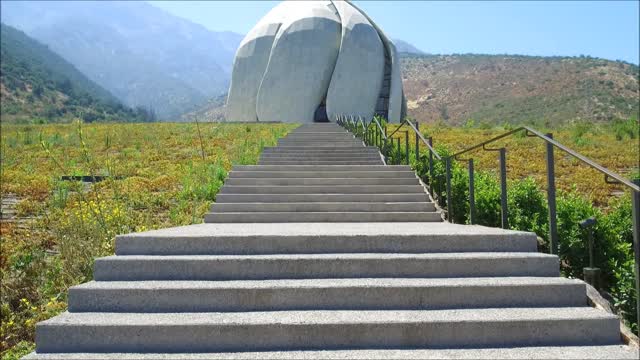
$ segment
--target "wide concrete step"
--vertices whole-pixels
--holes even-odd
[[[390,172],[394,173],[399,172],[413,172],[409,166],[405,165],[362,165],[358,166],[344,165],[336,165],[316,166],[310,165],[308,166],[302,165],[280,166],[272,165],[273,166],[265,165],[234,165],[231,171],[298,171],[333,172],[356,171],[383,172]]]
[[[299,157],[322,158],[324,159],[334,157],[359,157],[376,157],[380,158],[380,153],[371,151],[363,151],[361,152],[357,151],[349,152],[345,151],[337,152],[326,152],[308,151],[304,152],[298,151],[287,151],[277,152],[273,151],[271,152],[264,152],[259,156],[264,157],[291,157],[295,156]]]
[[[330,139],[329,138],[325,139],[301,138],[292,138],[290,139],[284,138],[277,141],[278,144],[285,144],[306,146],[315,145],[323,145],[327,144],[338,145],[358,145],[363,146],[363,141],[355,138],[348,138],[338,139],[334,138]]]
[[[323,147],[301,146],[285,145],[281,145],[277,146],[278,151],[324,151],[328,152],[341,151],[347,151],[368,149],[372,147],[368,146],[364,146],[364,144],[360,144],[356,146],[339,146]]]
[[[200,224],[149,231],[116,236],[116,255],[226,255],[356,253],[452,253],[475,252],[483,253],[510,252],[537,252],[537,239],[534,233],[519,232],[481,226],[461,225],[440,222],[438,223],[336,223],[329,226],[323,223],[255,224],[248,226],[244,224]]]
[[[417,192],[415,193],[374,194],[224,194],[218,193],[216,196],[216,203],[253,203],[257,202],[264,203],[280,203],[303,202],[426,202],[430,200],[425,192]]]
[[[399,171],[395,172],[385,171],[361,171],[355,170],[351,171],[347,170],[339,171],[324,171],[320,170],[316,171],[310,170],[289,170],[283,166],[276,166],[284,169],[280,171],[276,170],[259,170],[255,171],[249,170],[232,170],[227,177],[232,178],[319,178],[381,178],[404,179],[417,179],[415,173],[411,171]],[[357,164],[350,167],[358,166]]]
[[[284,223],[299,222],[303,223],[314,222],[437,222],[442,221],[442,215],[438,212],[348,212],[344,211],[340,212],[298,212],[223,212],[209,213],[205,214],[204,219],[205,223]]]
[[[289,185],[279,186],[275,185],[253,186],[231,185],[224,185],[220,190],[219,194],[386,194],[409,193],[417,193],[424,192],[424,188],[417,183],[416,185],[335,185],[331,186],[311,185],[303,185],[299,186]]]
[[[173,280],[248,280],[271,279],[338,278],[386,278],[409,277],[417,278],[527,276],[559,276],[559,265],[557,256],[537,253],[460,253],[408,254],[368,253],[366,254],[286,254],[264,255],[215,255],[151,256],[145,255],[113,256],[96,259],[94,266],[94,278],[98,281]]]
[[[320,160],[324,161],[333,160],[380,160],[380,155],[376,153],[352,154],[275,154],[263,154],[259,157],[262,159],[285,160],[298,160],[302,159],[307,160],[316,161]]]
[[[338,129],[328,128],[324,129],[320,128],[321,129],[305,129],[295,130],[291,131],[288,135],[304,134],[315,135],[317,135],[322,134],[320,135],[329,134],[352,134],[342,129]]]
[[[245,352],[171,353],[173,354],[153,353],[136,354],[118,353],[32,353],[23,358],[29,360],[93,359],[100,360],[113,359],[134,360],[164,360],[172,358],[201,360],[206,359],[222,359],[226,360],[239,359],[403,359],[482,359],[486,360],[505,359],[570,359],[574,360],[597,359],[633,359],[637,360],[640,356],[638,349],[625,345],[606,345],[594,346],[585,345],[581,346],[535,346],[519,347],[477,348],[467,347],[463,348],[399,349],[374,349],[340,350],[279,351]]]
[[[278,145],[285,146],[304,146],[308,148],[347,147],[346,146],[356,147],[358,146],[362,147],[364,146],[362,142],[352,141],[319,141],[299,140],[294,141],[278,141]]]
[[[299,132],[291,133],[281,139],[281,140],[288,139],[345,139],[349,140],[356,139],[352,134],[344,132],[345,133],[319,133]]]
[[[383,163],[381,159],[371,160],[345,160],[347,161],[340,160],[318,161],[300,159],[302,160],[290,160],[286,161],[262,159],[259,162],[260,165],[378,165],[378,164],[382,165]]]
[[[372,146],[360,146],[356,147],[350,147],[339,149],[311,149],[307,147],[264,147],[262,152],[263,154],[274,153],[330,153],[328,154],[337,153],[379,153],[379,151],[376,147]]]
[[[507,347],[545,345],[604,345],[619,344],[619,320],[606,312],[586,307],[564,308],[522,308],[443,310],[409,310],[363,311],[341,310],[286,311],[223,313],[216,312],[198,313],[66,313],[40,323],[36,327],[37,352],[188,352],[329,349],[377,348],[502,346]]]
[[[237,212],[237,213],[246,212],[435,212],[435,204],[431,202],[380,203],[368,203],[364,202],[342,203],[306,203],[216,203],[211,206],[210,213]]]
[[[418,184],[418,180],[415,178],[243,178],[229,177],[225,182],[226,185],[322,185],[326,186],[339,185],[414,185]]]
[[[222,281],[145,281],[121,282],[117,281],[99,282],[94,281],[69,288],[69,312],[136,312],[143,313],[166,312],[220,312],[243,311],[313,310],[396,310],[516,307],[560,307],[583,306],[587,304],[585,284],[581,281],[558,278],[505,277],[498,278],[390,279],[321,279]]]

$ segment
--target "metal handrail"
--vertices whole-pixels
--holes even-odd
[[[467,148],[445,158],[448,166],[452,159],[457,159],[461,155],[481,148],[485,150],[497,150],[495,149],[487,149],[486,145],[507,137],[524,130],[527,136],[542,139],[547,145],[547,153],[546,157],[547,167],[547,198],[549,213],[549,237],[550,249],[553,254],[558,254],[558,244],[555,179],[554,146],[603,174],[607,183],[616,183],[624,185],[631,190],[633,243],[635,283],[637,318],[637,322],[640,329],[640,193],[640,186],[625,177],[606,168],[587,157],[554,140],[551,133],[545,134],[526,126],[522,126]],[[506,163],[505,154],[506,150],[503,146],[500,150],[501,183],[502,201],[501,206],[502,210],[503,226],[506,225],[507,212],[506,191]],[[469,163],[469,174],[470,178],[469,191],[473,195],[473,159],[466,159]],[[470,214],[474,214],[475,210],[474,198],[470,195]],[[449,195],[450,187],[450,169],[447,165],[447,190]],[[586,275],[584,280],[588,281]],[[450,213],[448,218],[452,218]]]
[[[384,140],[388,139],[388,136],[387,136],[385,131],[377,119],[376,120],[375,116],[369,124],[369,126],[373,123],[374,123],[380,132],[381,135]]]
[[[548,143],[549,143],[600,172],[609,178],[615,179],[619,183],[624,185],[635,191],[640,191],[640,187],[627,178],[608,169],[583,155],[580,154],[560,143],[552,138],[547,136],[536,130],[526,126],[523,126],[507,132],[490,139],[477,144],[460,151],[450,156],[451,158],[455,158],[463,154],[485,146],[486,145],[514,134],[521,131],[526,131],[528,136],[538,137]]]
[[[418,125],[406,119],[401,121],[400,125],[390,134],[386,134],[386,129],[382,127],[378,120],[374,118],[369,124],[363,127],[364,132],[362,136],[365,143],[378,145],[384,154],[388,140],[394,141],[392,137],[406,125],[411,129],[405,131],[405,157],[408,165],[410,164],[409,151],[408,131],[412,130],[416,134],[415,149],[416,162],[422,161],[420,155],[419,141],[425,144],[429,150],[429,181],[430,193],[438,201],[442,199],[442,188],[438,190],[439,194],[434,193],[433,182],[436,178],[434,171],[434,158],[445,163],[446,195],[444,202],[446,209],[446,220],[453,222],[451,180],[452,176],[451,165],[453,160],[468,161],[469,165],[469,184],[470,222],[474,224],[475,212],[474,183],[474,167],[473,158],[461,159],[460,155],[479,149],[487,151],[498,151],[500,155],[501,208],[502,226],[508,228],[506,157],[506,148],[490,149],[487,145],[508,137],[518,132],[525,131],[527,137],[536,137],[543,140],[546,144],[547,182],[547,198],[549,213],[549,241],[551,253],[557,254],[559,245],[557,227],[554,148],[557,148],[577,159],[583,163],[603,174],[607,183],[620,183],[631,190],[632,202],[633,243],[635,266],[635,287],[637,299],[637,308],[640,309],[640,186],[625,177],[610,170],[581,154],[554,140],[552,133],[544,134],[532,128],[525,126],[519,127],[469,147],[445,157],[439,155],[432,145],[431,138],[425,139],[418,129]],[[340,125],[348,124],[352,131],[356,129],[357,125],[339,120]],[[369,130],[372,123],[376,125],[372,135]],[[398,151],[400,149],[400,138],[397,138]],[[640,325],[640,310],[637,321]],[[437,179],[442,179],[442,175],[438,175]]]
[[[411,121],[406,119],[401,121],[400,125],[390,134],[386,137],[390,138],[404,126],[405,124],[409,126],[414,133],[424,145],[426,145],[429,150],[437,160],[442,160],[442,157],[438,153],[432,146],[424,137],[421,133]]]

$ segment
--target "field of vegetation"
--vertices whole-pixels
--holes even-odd
[[[630,179],[638,176],[640,145],[638,120],[630,120],[607,123],[580,123],[565,125],[554,129],[537,127],[533,128],[544,133],[552,133],[555,140],[604,166]],[[606,206],[612,196],[620,195],[624,187],[606,183],[602,174],[586,166],[571,156],[555,149],[555,170],[557,188],[564,190],[575,190],[599,206]],[[509,179],[516,180],[532,177],[541,188],[546,189],[546,146],[542,140],[526,136],[524,131],[493,143],[488,148],[506,147],[507,151],[507,172]],[[516,126],[478,126],[471,121],[463,126],[458,127],[448,126],[444,123],[432,124],[421,124],[421,131],[425,137],[431,136],[435,146],[440,146],[452,154],[516,128]],[[479,150],[465,154],[462,158],[466,159],[473,157],[476,170],[490,170],[497,171],[499,167],[499,157],[497,152]],[[401,137],[401,146],[405,142],[403,128],[400,133],[396,133],[393,137]],[[410,133],[410,148],[415,143],[415,137]],[[466,163],[460,162],[460,165],[466,167]],[[388,132],[393,131],[391,124]]]
[[[66,309],[66,292],[68,287],[92,279],[93,258],[113,254],[115,234],[119,234],[200,222],[233,164],[255,164],[263,146],[271,146],[296,125],[224,124],[77,124],[40,125],[36,126],[2,125],[2,185],[3,219],[1,223],[2,249],[0,257],[1,281],[1,352],[4,359],[18,357],[32,350],[35,323],[53,316]],[[76,181],[60,181],[64,175],[108,175],[109,179],[92,185]]]
[[[11,359],[32,351],[35,323],[53,316],[66,309],[67,287],[91,280],[93,258],[113,254],[114,236],[118,234],[200,222],[233,164],[254,164],[263,146],[270,146],[297,125],[279,124],[170,124],[73,124],[51,125],[3,125],[1,142],[2,158],[2,250],[0,256],[2,299],[0,336],[2,357]],[[559,199],[559,212],[565,276],[579,276],[585,260],[584,243],[575,223],[591,215],[598,216],[598,263],[606,272],[606,283],[619,310],[630,319],[634,310],[632,266],[628,244],[630,215],[628,196],[622,196],[621,188],[605,184],[602,177],[558,153],[556,157],[559,189],[564,190]],[[524,136],[506,140],[508,162],[510,206],[527,210],[511,213],[512,227],[535,231],[544,239],[546,235],[546,203],[541,190],[544,184],[544,148],[541,142]],[[574,125],[552,130],[557,139],[607,167],[631,177],[638,171],[638,124],[632,120],[605,125]],[[496,153],[479,151],[473,155],[477,161],[477,199],[480,222],[495,226],[499,217],[499,196],[495,174],[497,167]],[[421,130],[434,138],[440,152],[454,151],[501,133],[506,128],[480,128],[469,122],[465,127],[450,127],[443,125],[424,125]],[[458,222],[466,222],[464,163],[454,166],[454,204]],[[107,180],[93,184],[60,180],[63,175],[108,175]],[[414,163],[418,171],[424,176],[424,168]]]

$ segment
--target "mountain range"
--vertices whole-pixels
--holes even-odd
[[[42,44],[13,27],[0,24],[0,91],[2,98],[0,113],[3,123],[59,122],[80,118],[87,122],[98,121],[138,121],[151,120],[144,114],[146,110],[138,111],[125,107],[109,92],[89,79],[72,65]]]
[[[20,29],[62,57],[99,87],[127,106],[148,109],[162,120],[177,121],[224,119],[224,105],[235,50],[244,36],[236,33],[210,31],[202,26],[172,15],[145,2],[33,1],[1,1],[0,6],[2,22]],[[401,56],[401,66],[409,116],[422,121],[442,120],[454,124],[470,121],[498,123],[542,121],[555,123],[574,120],[605,121],[616,118],[638,117],[639,89],[638,65],[587,57],[554,57],[464,54],[452,55],[431,55],[400,39],[393,39]]]
[[[3,1],[0,6],[2,22],[20,29],[66,59],[89,78],[106,89],[128,106],[141,106],[153,108],[161,119],[171,119],[187,111],[192,110],[205,103],[207,99],[225,93],[227,89],[235,50],[243,36],[232,32],[212,32],[201,26],[167,13],[144,2],[134,1],[127,2],[53,1],[40,2],[24,1]]]
[[[637,65],[585,56],[579,57],[551,57],[508,55],[459,54],[455,55],[419,55],[403,54],[401,61],[404,89],[407,100],[408,115],[420,121],[431,122],[440,120],[453,125],[469,122],[482,123],[538,124],[551,125],[575,121],[587,121],[592,122],[634,118],[638,120],[640,108],[640,71]]]

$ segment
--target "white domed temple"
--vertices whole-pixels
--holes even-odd
[[[241,43],[235,57],[227,104],[227,121],[276,121],[304,123],[334,121],[345,116],[369,119],[376,114],[396,123],[404,116],[405,106],[398,55],[394,45],[371,19],[353,4],[345,1],[284,1],[274,8],[248,33]]]

